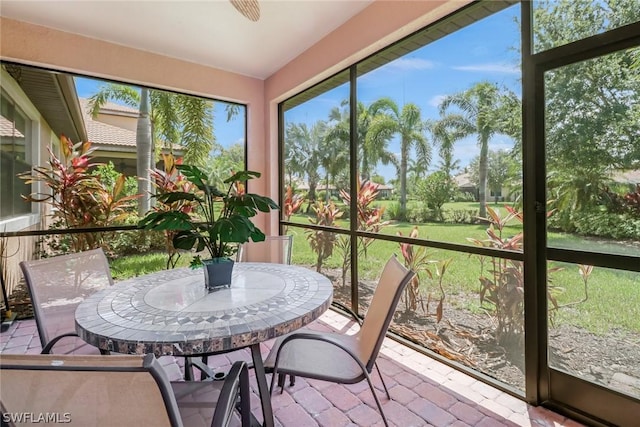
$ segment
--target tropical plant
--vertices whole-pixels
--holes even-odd
[[[313,229],[307,229],[305,232],[311,248],[316,254],[316,271],[320,273],[324,261],[332,256],[336,240],[335,233],[328,231]],[[313,225],[329,227],[335,226],[336,220],[340,218],[343,214],[333,202],[325,203],[321,200],[317,200],[312,208],[315,213],[315,218],[308,218]]]
[[[161,195],[179,191],[187,193],[192,193],[195,187],[176,167],[182,163],[182,159],[175,159],[172,154],[162,154],[163,169],[156,168],[150,171],[151,180],[157,194]],[[191,213],[197,206],[193,201],[183,199],[170,202],[159,200],[157,204],[152,208],[154,212],[170,212],[175,211],[187,214]],[[165,249],[168,256],[166,268],[174,268],[179,260],[180,256],[180,252],[174,247],[173,240],[178,232],[177,230],[164,230],[165,242]]]
[[[113,186],[108,187],[100,180],[100,176],[90,173],[89,169],[98,165],[92,162],[92,150],[90,141],[74,144],[65,136],[61,134],[60,141],[62,159],[58,158],[48,146],[49,157],[48,166],[35,166],[32,171],[18,175],[29,184],[41,181],[51,192],[43,193],[33,193],[24,197],[28,202],[46,203],[52,207],[51,212],[54,227],[60,226],[67,229],[78,228],[101,227],[110,225],[125,218],[129,213],[132,203],[139,195],[123,195],[126,179],[121,173],[115,180]],[[69,235],[71,249],[76,252],[104,246],[103,233],[74,233]]]
[[[376,233],[389,222],[383,220],[384,207],[374,207],[370,205],[376,200],[379,193],[378,189],[379,185],[370,181],[362,183],[358,176],[357,185],[356,201],[357,211],[356,218],[358,229],[364,231]],[[342,280],[343,286],[346,282],[346,275],[351,266],[351,238],[346,235],[341,235],[337,237],[336,247],[341,256],[342,262]],[[366,257],[368,248],[375,239],[363,236],[358,236],[358,253],[362,256]],[[350,206],[351,197],[349,191],[341,190],[340,194],[344,204],[348,207]]]
[[[195,247],[197,252],[207,250],[212,258],[228,257],[237,251],[237,243],[266,240],[264,233],[251,222],[250,218],[261,212],[269,212],[273,209],[278,209],[278,205],[268,197],[244,192],[244,181],[260,177],[260,173],[252,171],[240,171],[223,181],[229,186],[224,192],[209,184],[207,175],[195,165],[176,165],[176,169],[182,173],[198,190],[194,192],[173,191],[157,195],[158,202],[171,205],[176,203],[176,210],[150,212],[140,221],[140,225],[145,229],[178,231],[173,238],[173,246],[177,249],[191,250]],[[186,212],[182,208],[179,202],[189,202],[196,205],[196,209]],[[192,259],[191,266],[196,267],[203,263],[199,254]]]
[[[480,217],[486,217],[486,198],[488,167],[488,161],[489,141],[495,134],[507,132],[507,125],[504,118],[507,114],[507,106],[512,107],[520,104],[513,101],[517,99],[515,94],[507,89],[501,89],[496,85],[489,82],[479,82],[466,91],[445,97],[439,107],[441,115],[445,116],[453,106],[462,112],[452,121],[457,137],[463,137],[473,134],[477,135],[478,146],[480,147],[478,181],[480,208]]]
[[[358,174],[366,180],[370,179],[378,164],[398,166],[396,157],[387,149],[391,135],[386,132],[371,132],[373,123],[377,117],[392,109],[395,104],[391,98],[383,97],[367,105],[361,102],[357,104],[356,130],[358,145]],[[329,135],[342,141],[345,147],[349,146],[351,133],[349,104],[348,100],[344,100],[339,107],[333,108],[329,114],[329,118],[335,125],[329,130]]]
[[[459,167],[460,161],[454,158],[454,147],[456,142],[472,132],[472,129],[468,128],[469,123],[465,120],[463,116],[456,114],[446,114],[438,120],[431,120],[427,121],[427,127],[431,133],[433,144],[439,147],[438,152],[440,159],[440,170],[451,177],[454,171]]]
[[[456,188],[454,183],[450,176],[443,171],[436,171],[423,180],[418,183],[418,188],[417,193],[420,199],[424,201],[429,208],[433,210],[440,221],[444,220],[442,209],[443,205],[451,200],[455,194]]]
[[[427,314],[427,306],[425,306],[424,289],[420,287],[421,278],[426,274],[429,278],[433,278],[433,274],[430,269],[431,264],[435,263],[431,259],[430,261],[426,246],[416,246],[409,243],[403,242],[399,243],[405,266],[415,272],[416,274],[406,287],[403,296],[403,300],[406,312],[413,312],[417,310],[419,303],[423,312]],[[418,228],[416,225],[407,237],[414,238],[418,238]],[[398,236],[402,236],[402,232],[397,232]]]
[[[401,215],[406,214],[407,186],[407,178],[409,158],[412,148],[416,148],[417,160],[425,166],[431,163],[431,148],[424,133],[425,125],[422,120],[420,108],[412,103],[405,104],[401,110],[394,101],[389,100],[384,111],[375,116],[371,123],[367,137],[375,141],[388,141],[396,134],[400,136],[400,158],[398,172],[400,183],[400,205]]]
[[[320,181],[320,173],[319,173],[321,157],[320,148],[326,132],[327,126],[324,121],[318,121],[310,128],[305,124],[299,124],[291,123],[287,125],[285,132],[286,143],[285,162],[285,171],[289,178],[289,185],[293,185],[292,181],[294,176],[304,179],[306,177],[309,189],[308,194],[309,208],[307,208],[307,212],[316,199],[316,190],[317,186]]]
[[[131,86],[110,83],[100,87],[99,91],[89,98],[90,113],[95,117],[108,100],[117,100],[140,110],[136,133],[138,192],[144,195],[139,201],[139,215],[144,215],[150,208],[150,189],[149,172],[155,165],[153,151],[163,146],[170,151],[177,145],[184,147],[185,162],[203,167],[211,150],[217,147],[213,130],[213,101],[191,96],[144,88],[137,89]],[[238,112],[236,105],[227,104],[228,120]]]

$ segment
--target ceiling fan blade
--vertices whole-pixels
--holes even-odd
[[[234,7],[244,16],[248,19],[254,22],[258,21],[260,17],[260,6],[257,0],[229,0]]]

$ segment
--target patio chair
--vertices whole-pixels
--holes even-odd
[[[236,262],[266,262],[284,264],[291,264],[292,243],[293,235],[286,235],[284,236],[267,236],[265,240],[261,242],[248,242],[240,245],[237,253]]]
[[[68,337],[69,342],[61,343],[56,348],[56,352],[70,353],[89,345],[80,339],[75,332],[75,310],[80,302],[92,294],[113,284],[108,262],[102,248],[82,252],[31,261],[22,261],[20,265],[30,294],[39,335],[42,346],[42,353],[51,353],[54,346],[63,338]]]
[[[284,387],[284,375],[298,376],[323,380],[345,384],[357,383],[366,379],[370,388],[385,425],[388,425],[382,407],[371,380],[370,373],[375,365],[388,398],[390,398],[388,390],[381,373],[375,362],[403,290],[416,274],[402,265],[394,256],[385,265],[362,325],[355,335],[309,331],[292,333],[277,339],[264,363],[266,370],[272,372],[271,390],[273,390],[276,377],[279,377],[279,386]]]
[[[2,380],[0,391],[0,408],[3,420],[13,417],[23,417],[12,420],[14,424],[37,422],[70,423],[81,426],[205,426],[220,427],[227,426],[235,416],[236,406],[240,411],[240,420],[243,427],[251,425],[251,421],[248,371],[243,361],[234,363],[224,381],[183,382],[170,382],[159,363],[151,353],[145,356],[55,355],[3,355],[0,361],[0,376]],[[48,417],[46,421],[37,421],[35,417]]]

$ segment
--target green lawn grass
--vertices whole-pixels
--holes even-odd
[[[570,304],[555,312],[553,318],[555,324],[570,323],[597,333],[604,333],[617,328],[640,333],[640,275],[636,273],[598,268],[594,268],[588,283],[588,300],[575,305],[571,304],[584,298],[584,287],[577,265],[551,263],[564,269],[551,275],[552,284],[557,292],[557,298],[560,305]],[[460,252],[426,248],[428,259],[434,261],[452,259],[451,265],[443,278],[444,291],[450,296],[461,295],[465,298],[455,298],[456,303],[465,309],[480,313],[479,288],[479,278],[482,273],[481,257]],[[415,226],[418,230],[418,237],[436,241],[473,245],[467,238],[486,239],[486,225],[429,223],[421,224],[402,222],[392,222],[381,230],[381,234],[394,235],[400,233],[407,236]],[[388,257],[394,253],[401,257],[400,247],[398,243],[376,239],[368,248],[366,256],[362,255],[358,258],[359,277],[363,280],[375,281]],[[159,253],[117,259],[112,264],[114,278],[121,279],[165,268],[166,255]],[[293,235],[293,263],[314,267],[317,255],[311,250],[305,229],[291,226],[286,233]],[[582,249],[594,243],[587,239],[574,235],[549,232],[548,239],[551,246]],[[426,293],[438,294],[437,279],[422,273],[421,284]],[[342,264],[342,256],[338,249],[334,249],[333,255],[323,263],[323,269],[340,269]],[[623,253],[626,247],[613,241],[606,242],[598,241],[598,249],[606,252]],[[504,236],[511,236],[523,230],[521,225],[516,222],[504,228]],[[309,224],[308,216],[296,213],[289,221],[296,223]],[[472,209],[475,204],[455,203],[455,209]],[[187,266],[190,257],[183,255],[179,266]],[[490,259],[485,257],[484,275],[488,275]],[[340,220],[338,226],[348,228],[348,221]],[[502,215],[507,213],[502,206],[498,206]],[[431,271],[435,274],[435,264],[431,264]]]

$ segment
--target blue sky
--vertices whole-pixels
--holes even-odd
[[[505,86],[520,96],[521,92],[518,51],[520,40],[520,31],[515,19],[520,16],[520,6],[516,5],[484,19],[358,78],[358,100],[366,104],[385,96],[394,99],[400,108],[409,101],[421,108],[423,119],[438,118],[438,104],[443,97],[470,88],[474,83],[487,80]],[[348,98],[349,90],[346,84],[286,112],[286,122],[314,124],[317,120],[326,120],[329,111],[343,100]],[[475,136],[459,141],[456,145],[454,157],[459,160],[462,167],[466,166],[478,153]],[[490,150],[511,149],[514,143],[506,136],[499,135],[490,140]],[[395,178],[395,167],[378,165],[378,172],[387,179]],[[399,154],[399,143],[396,138],[388,147],[391,152]],[[429,169],[436,170],[439,160],[434,151],[434,158]]]
[[[227,122],[227,115],[225,109],[226,103],[217,100],[214,104],[214,116],[213,121],[214,127],[214,131],[217,143],[224,147],[228,147],[235,143],[239,143],[244,144],[245,137],[244,114],[242,109],[240,114],[234,117],[231,121]],[[77,77],[75,79],[78,96],[84,98],[88,98],[99,90],[100,86],[108,83],[104,81]]]

